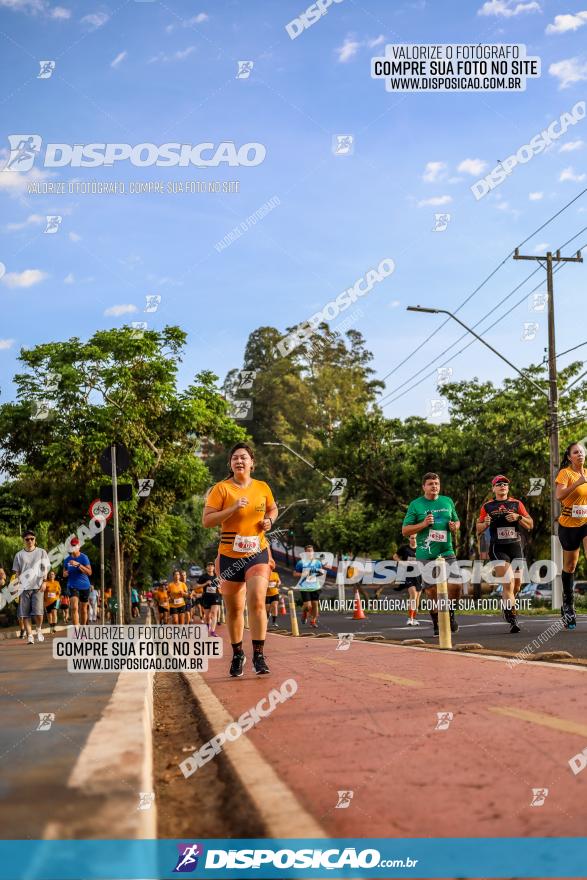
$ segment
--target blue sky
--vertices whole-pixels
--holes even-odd
[[[587,95],[587,0],[404,2],[342,0],[293,41],[284,27],[307,7],[302,2],[140,2],[104,3],[39,0],[0,0],[2,55],[2,165],[8,158],[8,134],[40,134],[44,143],[262,143],[267,158],[255,168],[135,168],[126,161],[111,167],[0,172],[3,277],[0,282],[0,399],[11,399],[19,348],[146,319],[150,328],[178,322],[190,333],[181,375],[183,383],[202,368],[221,375],[240,365],[248,333],[264,323],[284,328],[305,320],[386,257],[395,260],[396,271],[344,314],[365,336],[378,377],[389,375],[384,410],[388,416],[427,415],[437,393],[434,375],[403,395],[416,372],[432,359],[447,360],[456,380],[476,376],[497,381],[511,371],[477,342],[456,358],[451,347],[462,331],[451,324],[424,344],[442,317],[407,313],[404,306],[414,303],[455,309],[515,246],[587,186],[587,119],[579,122],[545,152],[520,167],[487,197],[476,202],[469,186]],[[503,43],[526,43],[528,54],[541,56],[542,74],[519,93],[390,93],[370,75],[370,59],[391,43]],[[30,195],[25,190],[31,179],[43,182],[78,181],[169,182],[239,180],[240,193]],[[527,299],[486,337],[520,367],[541,360],[546,342],[546,314],[530,312]],[[587,266],[571,264],[556,275],[557,343],[560,351],[587,340],[576,319],[584,296]],[[473,325],[537,266],[510,260],[459,315]],[[523,247],[527,254],[558,246],[587,226],[587,197],[583,197]],[[220,253],[213,245],[275,195],[280,204]],[[331,141],[336,134],[353,135],[353,155],[334,156]],[[491,320],[545,279],[540,271]],[[435,212],[451,213],[447,231],[432,232]],[[157,314],[143,314],[146,294],[162,296]],[[44,234],[46,215],[63,216],[58,234]],[[56,60],[52,77],[38,80],[39,60]],[[249,79],[236,78],[238,60],[255,61]],[[539,323],[534,340],[521,341],[523,323]],[[587,242],[587,229],[570,248]]]

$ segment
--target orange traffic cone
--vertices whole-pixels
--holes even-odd
[[[361,605],[361,601],[358,589],[355,592],[354,607],[353,620],[362,620],[367,618],[363,610]]]
[[[287,615],[287,611],[286,607],[285,598],[282,594],[280,597],[279,606],[279,615]]]

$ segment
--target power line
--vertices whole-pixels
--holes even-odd
[[[472,330],[476,328],[488,318],[541,269],[537,268],[515,287],[472,326]],[[379,406],[391,396],[394,395],[439,359],[443,355],[437,355],[408,379],[401,383],[395,388],[389,391],[378,400]],[[498,320],[502,320],[523,302],[528,296],[544,285],[539,284],[523,297]],[[586,225],[567,241],[560,246],[559,250],[565,247],[572,242],[587,229]],[[448,352],[468,335],[466,331],[453,342],[444,353]],[[476,340],[472,340],[458,352],[449,358],[456,357],[468,348]],[[409,388],[410,391],[436,371],[432,370],[424,376],[422,380]],[[485,334],[496,325],[497,321],[485,329]],[[447,318],[437,329],[440,330],[451,318]],[[393,398],[390,403],[405,395],[401,394]],[[554,270],[559,271],[563,263]],[[448,361],[444,361],[440,366],[445,365]]]
[[[513,255],[516,249],[514,247],[507,255],[456,309],[454,313],[457,314],[491,279],[499,270]],[[576,201],[587,192],[587,186],[576,196],[553,215],[533,232],[517,246],[519,249],[533,237],[541,231],[567,209]],[[414,350],[405,358],[384,376],[380,381],[384,381],[398,370],[414,356],[417,350]],[[447,318],[444,322],[435,329],[423,342],[420,348],[432,339],[451,319]]]

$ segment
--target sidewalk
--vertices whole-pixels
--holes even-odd
[[[353,641],[349,651],[336,651],[337,639],[297,639],[269,634],[266,651],[272,675],[256,678],[252,673],[250,644],[244,643],[248,658],[244,679],[229,679],[226,659],[212,664],[203,678],[234,720],[289,677],[296,680],[299,691],[246,735],[328,835],[335,837],[451,837],[582,836],[584,832],[584,806],[587,793],[587,772],[574,776],[567,761],[587,746],[587,723],[583,709],[585,670],[532,662],[511,668],[499,659]],[[454,713],[447,730],[435,730],[440,712]],[[340,791],[353,791],[349,807],[336,809]],[[534,789],[549,789],[542,805],[531,806]]]

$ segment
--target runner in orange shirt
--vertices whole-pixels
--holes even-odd
[[[269,669],[264,656],[264,647],[267,625],[265,603],[270,571],[270,556],[265,533],[272,528],[278,512],[271,490],[267,483],[251,478],[256,463],[254,451],[248,444],[241,442],[232,447],[229,457],[230,477],[214,485],[206,498],[202,521],[205,528],[220,526],[221,530],[218,564],[221,591],[226,607],[226,621],[233,651],[230,676],[242,677],[245,658],[242,643],[244,627],[244,605],[247,601],[253,649],[253,663],[256,674],[267,674]]]
[[[562,573],[563,599],[561,613],[565,629],[576,629],[576,616],[574,604],[574,575],[579,557],[581,544],[587,556],[587,470],[585,466],[586,448],[579,442],[570,443],[565,451],[559,472],[556,478],[556,497],[561,503],[558,536],[563,549],[563,569]]]

